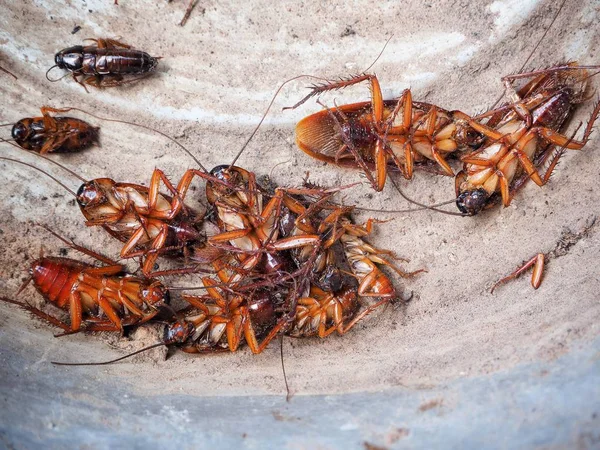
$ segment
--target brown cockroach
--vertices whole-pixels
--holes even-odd
[[[97,45],[83,46],[75,46],[64,49],[55,54],[55,64],[46,72],[46,78],[50,81],[59,81],[48,79],[48,73],[55,67],[69,71],[75,81],[87,90],[86,84],[97,88],[118,86],[136,81],[148,75],[154,71],[158,63],[159,58],[153,57],[142,51],[133,49],[127,44],[111,39],[85,39],[95,42]],[[125,81],[124,76],[140,75]]]
[[[100,226],[117,239],[125,243],[120,256],[123,258],[142,257],[142,271],[146,277],[152,275],[153,267],[160,255],[168,256],[179,255],[191,245],[204,241],[204,235],[199,229],[204,217],[184,205],[183,199],[193,177],[192,173],[186,174],[176,189],[159,168],[154,170],[149,187],[130,183],[120,183],[108,178],[96,178],[88,181],[55,161],[42,157],[62,168],[83,181],[77,192],[72,191],[56,178],[36,166],[12,158],[0,157],[0,159],[24,165],[38,171],[54,180],[74,196],[86,221],[86,226]],[[173,194],[173,197],[159,193],[161,180]],[[176,269],[172,272],[160,272],[160,274],[177,273]]]
[[[313,86],[310,93],[291,108],[296,108],[312,97],[328,91],[340,89],[365,81],[370,82],[372,101],[339,106],[328,108],[303,119],[296,125],[296,142],[299,148],[312,157],[329,163],[362,169],[374,189],[380,191],[384,188],[388,167],[396,168],[408,179],[412,178],[415,164],[426,164],[433,161],[440,166],[444,174],[454,177],[454,172],[447,162],[445,157],[459,150],[473,149],[482,143],[481,136],[474,132],[463,120],[457,120],[458,111],[448,111],[431,104],[413,101],[411,92],[408,88],[398,99],[384,101],[378,79],[375,75],[363,74],[352,78]],[[460,113],[460,119],[465,117],[465,113]],[[373,166],[376,174],[372,174]]]
[[[257,184],[254,174],[236,166],[221,165],[214,168],[210,173],[214,180],[208,179],[206,186],[206,199],[215,209],[216,221],[221,233],[208,238],[208,244],[236,252],[243,270],[253,270],[261,262],[264,253],[270,254],[263,264],[270,265],[277,264],[273,254],[283,250],[288,250],[318,243],[320,239],[318,235],[303,233],[278,239],[278,223],[281,204],[289,199],[284,190],[278,189],[273,197],[266,202],[266,196],[263,189]],[[234,283],[239,277],[234,277]]]
[[[574,105],[584,101],[587,82],[590,76],[587,69],[599,69],[600,66],[582,66],[572,63],[567,65],[504,77],[503,82],[509,83],[516,79],[531,78],[529,82],[517,92],[512,93],[515,103],[487,113],[482,116],[492,116],[484,126],[477,118],[464,118],[471,127],[486,136],[488,141],[482,148],[471,154],[463,156],[464,168],[456,177],[456,203],[460,211],[471,216],[498,203],[500,199],[505,207],[509,205],[516,192],[530,179],[540,186],[545,186],[565,149],[580,150],[587,143],[600,110],[600,102],[595,106],[580,141],[558,133]],[[550,163],[542,174],[538,171],[549,157]],[[555,146],[561,147],[555,152]]]
[[[63,116],[52,117],[49,113],[61,113],[69,111],[69,109],[58,109],[45,106],[40,108],[42,117],[24,118],[14,124],[11,132],[12,138],[21,148],[45,154],[49,152],[76,152],[99,142],[99,127],[95,127],[80,119]]]
[[[409,261],[403,258],[396,257],[392,251],[375,248],[366,242],[363,238],[372,232],[373,224],[381,222],[371,218],[363,225],[353,224],[347,213],[353,208],[337,208],[323,222],[320,227],[320,232],[329,227],[332,231],[333,240],[339,239],[352,273],[358,282],[358,295],[362,297],[382,297],[395,298],[397,294],[391,281],[377,265],[383,265],[391,268],[400,276],[405,278],[412,277],[427,270],[422,269],[412,272],[406,272],[387,259],[386,256],[398,260]]]
[[[20,288],[19,293],[32,281],[37,290],[45,299],[59,308],[69,312],[70,325],[28,305],[2,298],[2,300],[19,305],[41,318],[63,329],[66,333],[79,331],[82,327],[86,331],[123,331],[123,327],[141,324],[153,318],[158,312],[160,307],[169,303],[169,293],[159,280],[142,278],[124,273],[123,266],[97,253],[68,241],[51,231],[47,230],[71,247],[106,264],[105,266],[98,267],[69,258],[41,256],[31,264],[29,278]]]
[[[326,291],[311,285],[309,295],[299,298],[296,312],[295,319],[290,329],[286,334],[292,337],[308,337],[317,336],[323,339],[336,331],[341,335],[345,334],[363,318],[381,306],[389,303],[390,298],[384,298],[361,311],[356,288],[343,287],[337,292]]]

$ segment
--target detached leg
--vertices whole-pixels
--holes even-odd
[[[531,283],[534,289],[536,289],[541,285],[542,277],[545,261],[545,257],[543,253],[539,253],[536,255],[509,275],[503,278],[494,284],[489,292],[492,293],[498,285],[506,282],[516,278],[519,276],[530,267],[533,266],[534,267],[532,276]]]

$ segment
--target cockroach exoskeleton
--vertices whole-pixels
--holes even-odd
[[[68,324],[29,305],[3,298],[6,302],[17,304],[42,319],[62,329],[67,333],[81,331],[116,331],[123,332],[123,328],[144,323],[156,316],[160,307],[169,303],[169,292],[159,280],[136,277],[125,273],[123,266],[99,254],[71,242],[48,230],[67,245],[106,264],[99,267],[68,258],[41,256],[31,264],[29,277],[20,289],[19,294],[31,281],[45,299],[59,308],[69,312],[70,320]]]
[[[442,174],[454,176],[454,172],[446,160],[447,156],[459,151],[472,150],[482,144],[483,140],[480,134],[471,129],[466,122],[456,120],[457,111],[448,111],[431,104],[413,101],[411,91],[407,88],[399,99],[384,101],[378,79],[375,75],[365,74],[349,79],[324,84],[313,87],[310,93],[291,108],[295,108],[310,98],[323,92],[340,89],[365,81],[370,82],[372,101],[332,107],[304,118],[296,125],[296,142],[299,148],[314,158],[334,164],[362,169],[375,190],[381,191],[384,186],[388,169],[398,170],[408,179],[412,178],[415,164],[427,166],[433,163],[439,165]],[[375,177],[371,172],[375,168]],[[460,117],[466,116],[460,112]]]
[[[60,113],[68,111],[68,109],[58,109],[45,106],[40,108],[42,117],[24,118],[14,124],[11,132],[12,138],[17,145],[26,150],[30,150],[45,154],[51,152],[63,152],[67,153],[79,151],[99,142],[99,127],[95,127],[80,119],[63,116],[53,116],[49,113]]]
[[[154,71],[158,63],[159,58],[151,56],[145,52],[133,49],[128,45],[113,39],[86,39],[93,41],[97,45],[85,46],[75,46],[64,49],[55,54],[55,65],[48,70],[46,76],[49,81],[57,81],[48,78],[48,73],[55,67],[71,72],[73,79],[87,90],[86,84],[98,88],[119,86],[136,81],[148,75]],[[135,76],[127,81],[124,76]]]
[[[473,153],[463,156],[464,168],[456,177],[456,203],[460,211],[468,215],[474,215],[482,210],[493,206],[501,201],[504,207],[509,206],[516,192],[530,179],[540,186],[545,185],[566,149],[581,150],[589,139],[595,122],[600,112],[600,102],[595,106],[581,140],[558,133],[575,105],[584,101],[587,82],[589,75],[587,69],[598,69],[600,66],[582,66],[572,63],[564,66],[504,77],[506,84],[516,79],[531,78],[529,82],[512,96],[513,103],[478,117],[492,116],[484,126],[477,118],[463,118],[470,126],[488,138],[488,143]],[[548,160],[548,167],[542,173],[538,172]]]

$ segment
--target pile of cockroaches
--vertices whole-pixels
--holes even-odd
[[[139,258],[141,275],[126,273],[122,264],[51,233],[63,242],[103,263],[100,267],[67,258],[42,256],[31,264],[30,277],[21,290],[31,281],[44,298],[68,314],[67,320],[13,299],[2,298],[61,328],[65,334],[81,331],[109,331],[123,333],[125,329],[154,321],[166,322],[163,340],[152,346],[173,345],[191,354],[235,350],[245,342],[253,353],[261,353],[276,336],[310,337],[345,333],[366,315],[398,298],[400,294],[382,268],[386,267],[407,278],[425,270],[407,272],[397,267],[392,251],[373,247],[365,240],[378,220],[370,219],[363,225],[352,222],[352,207],[336,203],[335,194],[350,187],[320,187],[306,183],[298,188],[280,187],[261,182],[255,174],[235,165],[235,161],[207,171],[197,159],[198,169],[188,169],[176,185],[159,169],[153,170],[148,187],[106,178],[87,180],[62,166],[83,183],[75,193],[49,174],[29,163],[2,156],[0,160],[22,164],[52,177],[75,197],[87,226],[100,226],[123,244],[119,258]],[[510,95],[509,103],[476,117],[414,100],[409,89],[396,99],[384,100],[377,77],[367,73],[352,78],[315,86],[295,107],[324,92],[364,82],[370,82],[372,101],[323,109],[297,123],[296,138],[299,148],[314,158],[344,167],[360,168],[374,189],[381,192],[390,171],[400,172],[407,180],[412,178],[416,167],[456,177],[456,203],[461,215],[472,216],[499,203],[508,206],[518,190],[530,179],[541,186],[547,183],[565,149],[582,149],[588,140],[600,110],[597,103],[581,139],[559,133],[574,105],[585,101],[590,71],[599,67],[570,64],[503,78]],[[97,39],[94,46],[74,46],[56,53],[56,67],[67,70],[81,86],[112,87],[139,80],[154,71],[159,59],[112,39]],[[22,119],[12,126],[13,143],[57,165],[47,156],[54,152],[76,152],[97,142],[99,129],[79,119],[55,115],[73,110],[42,107],[40,117]],[[198,273],[203,295],[181,295],[186,307],[176,311],[170,305],[169,287],[157,278]],[[194,180],[204,180],[206,188],[199,201],[208,205],[206,211],[196,211],[185,204]],[[502,281],[516,276],[535,264],[533,284],[539,287],[544,260],[541,253]],[[156,263],[168,257],[176,259],[176,267],[156,271]],[[456,174],[449,161],[462,161],[463,169]],[[514,81],[525,79],[523,87],[513,88]]]

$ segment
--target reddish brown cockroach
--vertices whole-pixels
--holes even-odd
[[[59,81],[48,79],[48,73],[55,67],[71,72],[73,79],[87,90],[86,84],[97,88],[118,86],[136,81],[148,75],[154,71],[158,63],[159,58],[151,56],[145,52],[133,49],[128,45],[112,39],[85,39],[93,41],[97,45],[85,46],[75,46],[64,49],[55,54],[55,64],[47,71],[46,76],[49,81]],[[125,81],[123,77],[132,75],[141,75]]]
[[[4,301],[18,305],[67,332],[75,332],[80,330],[84,323],[84,331],[123,331],[123,327],[141,324],[153,318],[158,312],[159,307],[169,303],[169,293],[160,281],[132,276],[124,273],[124,267],[103,256],[68,241],[52,232],[57,237],[71,247],[103,262],[109,265],[98,267],[72,259],[42,256],[31,264],[30,277],[19,290],[20,293],[32,280],[37,290],[47,301],[70,313],[70,325],[35,308],[9,299],[0,298]]]
[[[504,77],[505,82],[523,78],[531,78],[530,82],[513,95],[515,103],[487,113],[482,116],[493,116],[485,126],[477,120],[465,117],[465,121],[473,128],[487,137],[488,143],[476,152],[462,157],[464,168],[456,177],[456,202],[460,211],[473,216],[483,209],[493,206],[501,199],[504,206],[508,206],[516,192],[530,179],[541,187],[547,183],[559,159],[566,149],[581,150],[588,141],[594,124],[600,112],[600,102],[595,106],[581,140],[570,138],[558,132],[575,104],[583,102],[589,74],[586,69],[599,69],[600,66],[578,66],[575,62],[569,65]],[[551,161],[543,174],[537,172],[549,157]],[[561,148],[554,152],[554,146]]]
[[[57,109],[44,106],[40,108],[42,117],[24,118],[13,125],[11,134],[13,139],[21,148],[45,154],[49,152],[75,152],[86,148],[98,142],[99,127],[95,127],[80,119],[62,116],[53,117],[49,113],[62,113],[70,109]]]
[[[414,164],[426,164],[432,160],[441,167],[444,174],[454,176],[454,172],[447,162],[445,157],[459,150],[473,149],[482,143],[481,137],[467,126],[465,121],[456,119],[457,111],[448,111],[431,104],[413,101],[411,91],[407,88],[399,99],[384,101],[378,79],[375,75],[365,74],[350,79],[314,86],[309,94],[291,108],[296,108],[310,98],[323,92],[340,89],[365,81],[371,84],[372,101],[339,106],[310,115],[299,122],[296,127],[296,141],[299,148],[314,158],[331,163],[349,167],[358,167],[363,170],[374,189],[381,191],[385,184],[388,166],[396,168],[408,179],[412,178]],[[376,173],[374,177],[371,171],[374,165]],[[461,118],[465,117],[464,113],[460,113]]]

